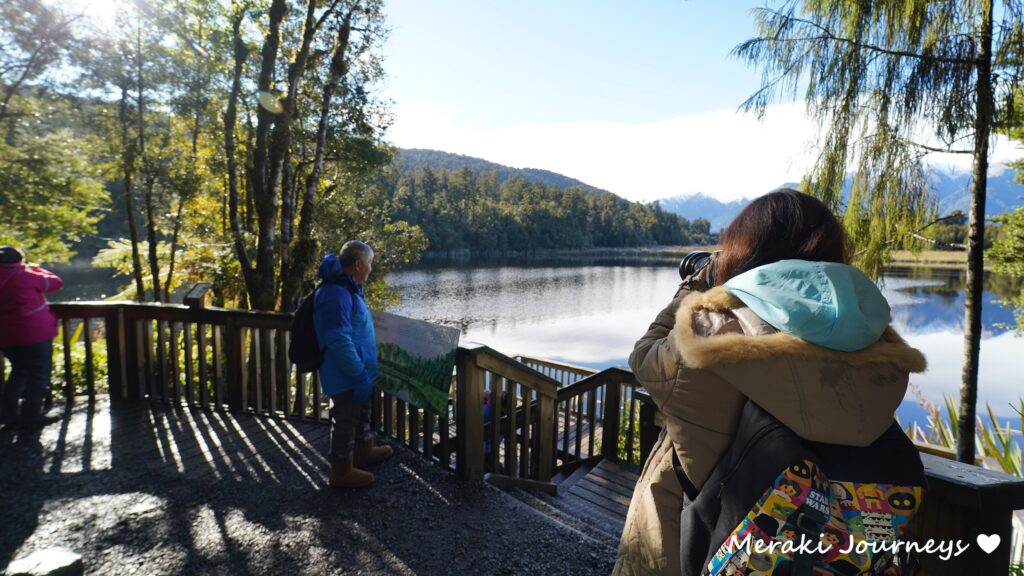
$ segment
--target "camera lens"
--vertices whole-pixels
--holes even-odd
[[[712,253],[704,251],[692,251],[682,258],[678,270],[680,278],[684,280],[692,276],[705,267],[710,262]]]

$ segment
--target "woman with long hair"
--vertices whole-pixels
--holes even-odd
[[[628,363],[663,415],[666,424],[645,465],[634,492],[620,544],[615,575],[680,574],[680,516],[685,496],[692,502],[735,435],[743,407],[749,398],[800,437],[810,441],[852,446],[867,446],[887,432],[906,390],[910,373],[924,371],[925,358],[901,339],[889,325],[890,307],[874,283],[849,263],[851,248],[839,222],[826,206],[812,196],[784,188],[753,200],[724,231],[721,253],[694,285],[684,285],[636,343]]]

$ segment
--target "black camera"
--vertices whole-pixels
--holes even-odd
[[[696,251],[692,251],[682,258],[678,268],[679,275],[685,285],[698,280],[698,274],[705,285],[709,288],[715,285],[715,280],[717,264],[718,252]]]

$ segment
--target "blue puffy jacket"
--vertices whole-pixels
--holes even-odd
[[[314,301],[314,325],[319,343],[326,348],[323,363],[319,370],[320,385],[323,393],[329,395],[353,390],[355,401],[367,401],[372,393],[373,382],[379,372],[374,328],[371,314],[363,296],[361,288],[351,275],[342,272],[340,262],[334,254],[327,254],[322,261],[316,275],[324,281],[316,293]]]

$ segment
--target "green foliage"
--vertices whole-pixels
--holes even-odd
[[[993,270],[1024,279],[1024,207],[1018,207],[992,219],[1000,225],[1000,231],[988,253],[993,263]],[[1024,284],[1021,284],[1016,292],[1001,297],[1004,305],[1012,309],[1015,317],[1015,329],[1018,335],[1024,334]]]
[[[1019,428],[1015,429],[1008,423],[1005,428],[999,425],[990,406],[986,404],[989,420],[988,424],[979,417],[977,421],[977,432],[975,443],[979,457],[990,457],[999,465],[1003,472],[1020,477],[1024,463],[1022,459],[1021,432],[1024,428],[1024,400],[1020,400],[1018,412],[1021,416]],[[916,442],[924,442],[955,450],[957,432],[959,425],[959,409],[952,396],[944,395],[945,413],[934,404],[924,399],[919,391],[915,389],[918,402],[928,413],[928,433],[915,425],[907,434]]]
[[[50,5],[41,0],[7,0],[0,4],[0,125],[6,119],[24,114],[17,110],[20,92],[39,83],[52,66],[62,61],[74,44],[74,37],[69,33],[72,20]]]
[[[641,465],[640,430],[640,420],[638,415],[634,418],[632,434],[632,452],[633,456],[632,460],[627,461],[628,456],[629,428],[629,412],[621,412],[619,418],[619,429],[617,453],[619,459],[626,464],[635,465]]]
[[[85,338],[82,334],[84,324],[79,322],[72,334],[70,342],[71,375],[75,395],[85,395],[88,391],[88,381],[87,376],[88,368]],[[92,358],[95,393],[106,393],[109,388],[107,354],[105,340],[100,334],[96,334],[92,343]],[[63,338],[59,336],[54,340],[53,359],[53,370],[51,374],[50,384],[55,398],[64,398],[65,392],[65,359]]]
[[[858,265],[877,274],[888,253],[935,216],[935,203],[923,177],[921,158],[932,152],[974,153],[977,163],[990,130],[1011,115],[1024,49],[1020,2],[1010,1],[998,12],[991,55],[977,53],[992,13],[991,1],[963,3],[956,0],[885,0],[874,2],[850,2],[843,0],[788,0],[779,7],[755,10],[758,36],[738,46],[733,53],[764,71],[761,88],[743,106],[762,115],[773,100],[803,93],[809,113],[823,128],[817,161],[803,188],[837,209],[845,209],[844,223],[858,248]],[[849,170],[856,172],[849,201],[843,207],[841,193],[843,180]],[[995,85],[990,101],[975,96],[980,86],[987,89]],[[970,146],[979,127],[978,146]]]
[[[1024,276],[1024,206],[1021,206],[991,219],[1002,226],[1001,232],[993,244],[988,254],[992,260],[994,270],[1017,276]]]
[[[422,227],[433,251],[531,251],[541,249],[576,249],[594,247],[620,247],[652,244],[673,245],[708,244],[711,240],[708,223],[704,221],[691,222],[664,210],[656,203],[648,205],[629,202],[612,194],[576,186],[565,189],[517,177],[500,180],[497,170],[479,175],[464,167],[453,171],[423,167],[415,171],[405,170],[397,163],[376,182],[376,192],[384,197],[394,217]]]
[[[36,135],[24,134],[18,128],[10,127],[8,142],[0,141],[0,203],[3,207],[5,223],[0,229],[0,244],[11,244],[23,248],[33,261],[52,262],[66,262],[74,255],[73,244],[95,230],[95,225],[109,201],[108,195],[98,180],[96,170],[90,165],[88,156],[82,152],[89,146],[66,129]]]

